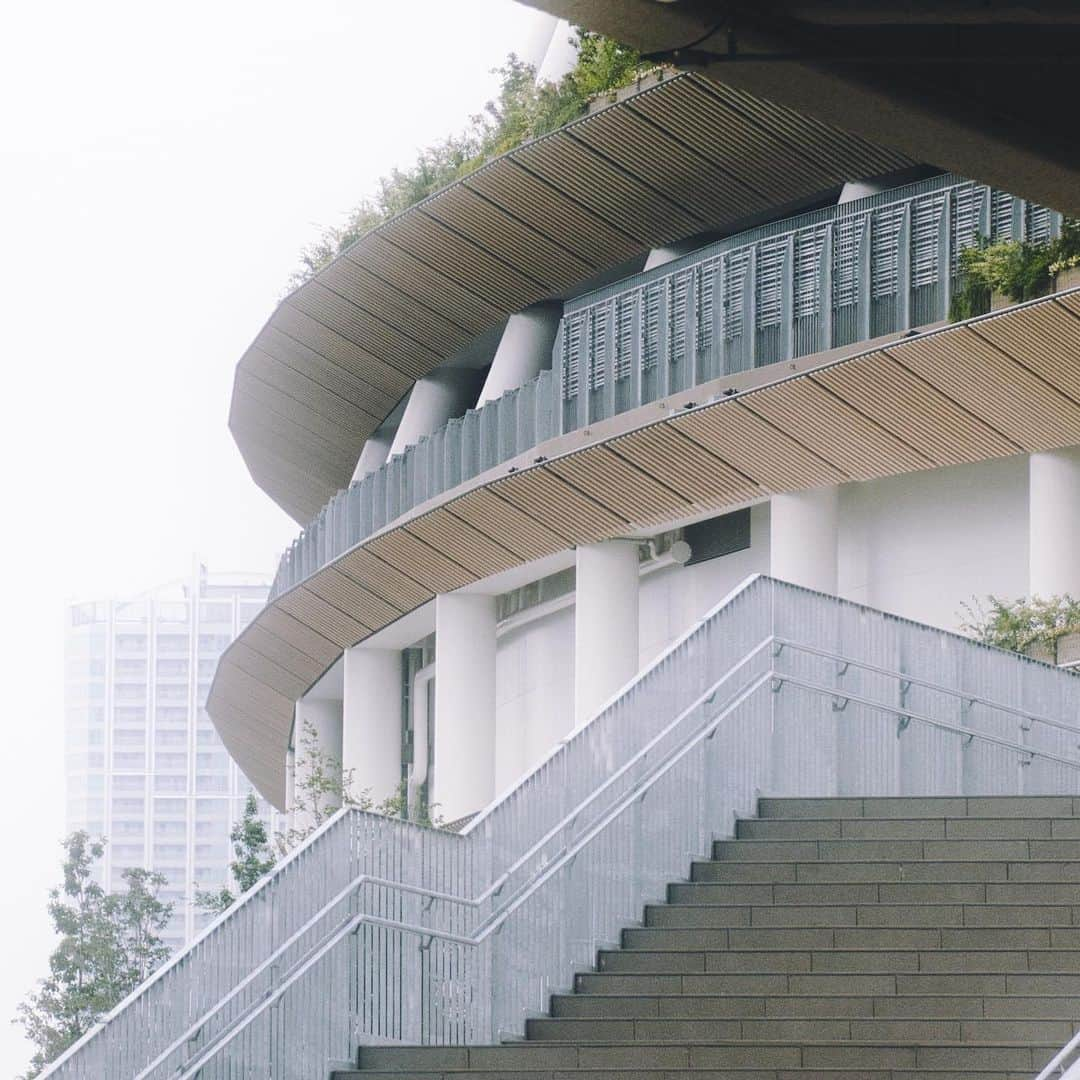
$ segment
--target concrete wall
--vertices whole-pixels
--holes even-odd
[[[1019,597],[1028,593],[1027,457],[1018,457],[845,486],[841,489],[839,591],[842,596],[904,616],[946,628],[957,628],[962,619],[960,605],[991,592],[1006,597]]]
[[[1009,459],[842,486],[837,494],[837,592],[847,598],[937,626],[956,629],[963,620],[962,606],[989,593],[1015,598],[1029,591],[1029,463],[1026,455]],[[494,718],[485,730],[483,753],[474,754],[469,744],[480,736],[463,732],[434,752],[436,777],[464,761],[474,771],[482,758],[495,773],[488,785],[471,782],[453,807],[467,813],[484,803],[482,786],[499,796],[543,759],[574,726],[575,702],[574,640],[575,610],[572,595],[537,609],[521,611],[497,629],[494,644]],[[646,666],[752,572],[773,572],[771,532],[774,516],[767,501],[751,509],[751,547],[689,567],[671,564],[646,570],[639,581],[639,665]],[[455,670],[477,651],[475,634],[444,635],[435,652]],[[478,688],[473,677],[460,680],[461,712],[474,726]],[[449,705],[444,701],[441,718],[436,704],[436,731],[450,735]]]
[[[842,596],[944,628],[957,628],[963,620],[962,605],[990,593],[1018,597],[1028,592],[1028,458],[1020,457],[844,486],[839,491],[838,591]],[[573,725],[573,609],[572,605],[499,635],[497,651],[496,791],[501,792],[540,761]],[[751,509],[751,548],[696,565],[667,567],[643,575],[640,589],[640,662],[644,667],[752,572],[770,572],[770,506],[765,502]]]
[[[572,607],[565,607],[498,636],[496,665],[496,792],[501,793],[517,778],[531,769],[572,728],[574,705],[574,612]]]
[[[767,503],[751,508],[751,548],[699,564],[682,567],[673,565],[644,576],[640,593],[640,656],[642,666],[652,661],[672,642],[720,601],[733,588],[752,573],[769,571],[769,511]]]

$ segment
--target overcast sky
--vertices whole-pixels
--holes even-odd
[[[460,129],[495,91],[491,70],[510,51],[536,56],[546,29],[540,16],[508,0],[407,0],[386,4],[363,0],[192,0],[180,5],[151,0],[39,0],[0,5],[0,450],[2,454],[0,663],[6,732],[0,788],[0,1076],[12,1076],[25,1066],[30,1048],[7,1019],[45,968],[51,940],[45,909],[48,889],[58,877],[63,818],[62,703],[64,605],[69,599],[130,594],[188,572],[194,553],[216,569],[271,570],[296,527],[251,483],[226,428],[233,366],[278,299],[302,246],[372,190],[378,176],[441,136]]]

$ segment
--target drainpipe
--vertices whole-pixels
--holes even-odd
[[[433,662],[415,672],[411,696],[413,712],[413,759],[409,769],[407,788],[408,817],[414,821],[418,812],[421,789],[428,780],[430,758],[429,747],[429,699],[428,686],[435,676],[437,665]]]

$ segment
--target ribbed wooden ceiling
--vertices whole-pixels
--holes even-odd
[[[254,480],[291,515],[304,525],[350,480],[363,443],[415,381],[513,313],[541,300],[563,296],[577,284],[653,247],[795,205],[851,179],[888,173],[912,165],[910,159],[783,108],[690,74],[672,76],[508,154],[374,230],[281,303],[237,365],[229,424]]]
[[[769,494],[892,475],[1080,443],[1080,289],[873,350],[665,419],[448,497],[440,507],[365,542],[271,603],[221,657],[207,707],[230,753],[262,794],[279,807],[284,803],[286,757],[295,700],[349,647],[435,596],[580,543],[597,541],[707,512],[718,512]]]

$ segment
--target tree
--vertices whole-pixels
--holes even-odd
[[[316,728],[309,722],[305,722],[300,733],[300,753],[295,762],[293,797],[289,808],[292,824],[283,832],[276,833],[278,850],[284,854],[301,844],[343,805],[389,817],[407,818],[427,827],[442,828],[443,818],[433,812],[437,807],[422,797],[411,814],[408,806],[407,785],[404,779],[393,794],[378,802],[374,800],[369,789],[355,790],[354,769],[344,767],[337,757],[324,751],[320,745]]]
[[[49,974],[19,1007],[17,1019],[37,1048],[25,1078],[33,1077],[78,1039],[139,984],[169,955],[158,935],[171,917],[172,905],[158,900],[157,892],[165,883],[165,876],[142,869],[124,871],[125,892],[110,895],[94,879],[95,868],[104,853],[105,840],[91,840],[86,832],[76,831],[64,840],[63,885],[51,890],[48,910],[60,940],[49,959]]]
[[[275,865],[275,859],[266,826],[259,816],[257,799],[253,793],[248,794],[241,819],[235,823],[230,833],[234,857],[230,865],[230,871],[236,891],[235,895],[226,885],[217,890],[201,891],[196,894],[196,904],[205,912],[219,914],[232,905],[238,896],[248,891]]]
[[[499,94],[471,119],[469,128],[420,151],[412,167],[395,169],[381,179],[375,196],[364,200],[348,214],[343,225],[325,228],[319,238],[300,252],[301,265],[287,283],[290,290],[302,285],[359,238],[383,222],[522,143],[559,128],[584,114],[593,99],[631,83],[649,68],[635,51],[600,35],[578,28],[571,39],[578,51],[574,68],[557,82],[538,82],[536,69],[511,53],[497,73],[500,77]]]
[[[293,798],[289,807],[291,825],[275,836],[279,850],[283,855],[302,843],[342,806],[354,806],[363,810],[371,810],[375,808],[369,791],[354,792],[354,769],[344,769],[340,760],[322,749],[316,728],[310,721],[305,721],[300,732],[300,752],[294,764]]]
[[[1042,598],[1035,596],[1008,601],[992,595],[987,597],[988,610],[977,600],[963,606],[964,621],[960,629],[984,644],[1022,653],[1034,646],[1041,646],[1053,653],[1062,637],[1080,633],[1080,602],[1067,595]]]

